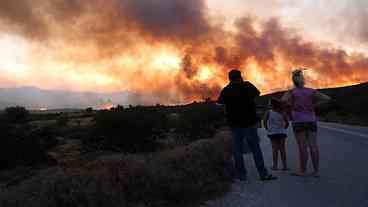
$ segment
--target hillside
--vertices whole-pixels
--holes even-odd
[[[363,106],[367,106],[368,102],[368,83],[363,83],[361,84],[338,88],[324,89],[320,90],[324,93],[332,97],[341,108],[348,112],[350,112],[357,115],[368,115],[368,109]]]
[[[32,87],[24,87],[22,88],[16,88],[0,89],[0,110],[6,107],[17,105],[25,106],[28,108],[40,108],[44,107],[49,108],[78,108],[95,107],[109,101],[116,105],[121,104],[125,105],[130,104],[140,104],[144,102],[154,103],[158,103],[160,100],[148,100],[143,97],[149,97],[142,94],[133,94],[128,92],[112,93],[91,93],[75,92],[61,91],[43,90]],[[359,84],[345,87],[321,89],[322,92],[332,97],[334,102],[320,108],[321,114],[321,118],[328,121],[341,122],[353,124],[368,124],[368,109],[362,106],[368,105],[368,83]],[[278,93],[268,94],[261,97],[257,100],[258,105],[264,108],[267,104],[270,97],[281,97],[284,92],[276,92]]]

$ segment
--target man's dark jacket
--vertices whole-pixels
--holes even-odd
[[[252,126],[256,124],[258,120],[256,112],[255,98],[259,96],[260,92],[254,85],[247,81],[237,82],[236,83],[232,82],[227,85],[222,91],[217,101],[220,104],[224,104],[226,109],[226,115],[228,123],[230,127],[248,127]]]

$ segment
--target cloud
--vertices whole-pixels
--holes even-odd
[[[315,87],[342,85],[367,80],[368,57],[363,53],[351,53],[333,45],[323,46],[297,29],[286,25],[282,16],[261,18],[246,13],[234,21],[233,30],[228,30],[222,25],[214,24],[205,0],[92,0],[88,1],[78,0],[19,0],[15,3],[9,0],[2,0],[0,4],[0,31],[17,34],[27,40],[33,49],[29,59],[28,77],[23,77],[21,81],[28,85],[34,85],[46,88],[69,88],[83,90],[96,90],[100,91],[125,90],[140,94],[150,94],[165,103],[187,102],[208,97],[215,97],[223,85],[227,83],[227,71],[236,67],[243,71],[248,79],[252,81],[266,93],[290,85],[289,73],[295,67],[306,67],[311,68],[308,79],[311,85]],[[357,35],[364,40],[366,33],[364,26],[356,26]],[[277,9],[286,6],[275,1],[272,8],[274,15]],[[354,13],[364,20],[365,10]],[[148,100],[137,96],[136,100]]]
[[[38,13],[37,8],[34,8],[31,1],[25,0],[16,1],[10,0],[2,0],[0,3],[0,29],[5,30],[10,30],[16,32],[21,33],[26,36],[31,38],[36,37],[40,37],[40,36],[44,37],[47,32],[47,27],[44,23],[40,14]]]

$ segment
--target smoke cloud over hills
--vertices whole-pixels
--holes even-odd
[[[12,34],[26,41],[27,49],[23,62],[15,61],[0,66],[6,73],[0,74],[0,83],[11,82],[15,85],[33,85],[44,88],[107,92],[124,90],[136,93],[143,93],[156,98],[163,103],[181,103],[209,97],[215,97],[219,91],[227,82],[227,72],[233,68],[239,68],[247,79],[255,83],[264,93],[286,88],[290,86],[290,71],[295,67],[306,67],[311,69],[306,72],[308,84],[314,87],[321,87],[347,85],[368,80],[368,56],[363,53],[352,53],[330,45],[326,46],[305,38],[297,31],[284,25],[279,18],[274,17],[261,20],[247,15],[241,18],[237,18],[230,29],[211,16],[205,0],[76,0],[1,0],[0,5],[0,33]],[[367,37],[366,27],[357,22],[355,31],[359,30],[358,34],[362,41]],[[367,13],[363,10],[355,13],[358,17],[353,18],[364,20]]]

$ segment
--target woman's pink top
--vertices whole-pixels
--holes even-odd
[[[315,113],[314,106],[314,98],[316,91],[315,89],[308,88],[302,87],[304,88],[296,88],[291,91],[292,111],[292,120],[294,123],[307,122],[315,122],[317,121],[317,117]]]

